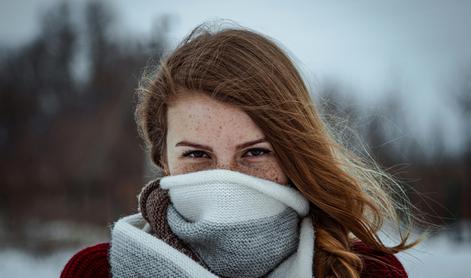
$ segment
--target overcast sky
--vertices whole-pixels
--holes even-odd
[[[413,127],[421,131],[420,135],[425,141],[429,135],[426,131],[434,121],[444,121],[447,141],[453,146],[459,144],[460,139],[458,127],[453,120],[453,108],[447,99],[454,79],[461,68],[471,65],[471,1],[401,0],[390,1],[370,0],[319,1],[308,0],[290,1],[246,1],[204,1],[112,0],[113,5],[120,21],[123,33],[149,34],[157,16],[164,14],[173,14],[175,19],[170,35],[173,45],[177,42],[195,26],[207,20],[222,18],[233,20],[239,24],[261,32],[273,38],[288,51],[313,87],[328,78],[340,80],[365,100],[375,100],[389,90],[401,88],[407,101],[405,111],[410,114]],[[59,0],[0,0],[0,38],[2,44],[14,45],[27,41],[38,31],[37,19],[40,13]]]

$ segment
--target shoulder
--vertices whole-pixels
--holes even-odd
[[[373,249],[361,241],[357,241],[353,243],[352,248],[356,253],[360,255],[364,263],[363,270],[361,274],[361,278],[374,278],[378,277],[385,278],[404,278],[408,277],[408,276],[403,266],[396,256],[392,254],[384,253]]]
[[[108,243],[102,243],[90,246],[81,250],[71,257],[64,267],[61,273],[61,278],[89,277],[110,277],[110,267],[108,259],[108,256],[110,244]]]

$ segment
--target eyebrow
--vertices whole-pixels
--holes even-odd
[[[175,145],[175,147],[182,146],[188,146],[197,148],[204,149],[211,152],[213,151],[211,147],[204,145],[199,144],[190,142],[183,140]],[[262,138],[246,142],[238,145],[237,144],[236,149],[240,149],[259,143],[263,142],[267,142],[266,138]]]

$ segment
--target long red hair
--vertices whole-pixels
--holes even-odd
[[[406,200],[406,196],[392,177],[373,162],[366,160],[348,149],[337,140],[333,132],[321,118],[298,71],[287,54],[272,39],[247,28],[224,28],[215,32],[203,24],[198,26],[171,52],[162,58],[156,68],[145,74],[137,91],[136,121],[141,136],[145,141],[153,161],[159,168],[163,167],[167,122],[167,105],[183,91],[197,91],[205,93],[218,100],[232,104],[246,112],[263,131],[267,139],[272,145],[283,170],[290,180],[304,196],[310,200],[316,233],[314,270],[316,277],[359,277],[362,267],[361,257],[352,250],[352,241],[357,238],[374,249],[392,254],[412,247],[420,241],[409,243],[409,231],[401,235],[400,241],[396,246],[388,247],[377,237],[385,219],[400,226],[399,212],[405,212],[402,200]]]

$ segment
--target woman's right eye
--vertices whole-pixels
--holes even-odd
[[[204,158],[203,155],[208,155],[203,151],[187,151],[185,152],[184,152],[182,156],[184,157],[199,158]],[[207,156],[208,158],[210,157],[208,156]]]

